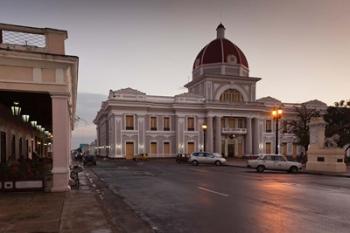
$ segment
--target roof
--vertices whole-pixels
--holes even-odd
[[[225,38],[217,38],[205,46],[198,54],[195,60],[193,65],[193,69],[201,65],[209,64],[222,63],[233,63],[242,65],[248,68],[249,67],[248,62],[244,54],[239,47],[234,44],[229,40]]]

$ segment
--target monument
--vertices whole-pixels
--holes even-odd
[[[334,135],[333,137],[325,139],[325,129],[326,123],[322,117],[316,117],[311,120],[309,127],[310,131],[310,143],[308,151],[308,160],[306,164],[306,170],[309,171],[332,172],[346,172],[346,165],[344,161],[344,151],[342,148],[338,148],[336,143],[337,135]]]

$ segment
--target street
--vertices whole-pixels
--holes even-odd
[[[346,233],[350,232],[350,183],[348,178],[300,174],[290,174],[282,172],[267,172],[260,174],[250,169],[224,166],[220,167],[205,165],[196,167],[186,164],[178,164],[173,160],[154,160],[141,162],[118,160],[113,161],[101,160],[96,167],[91,167],[91,171],[116,195],[120,195],[131,208],[158,232],[170,233],[185,232],[212,232],[257,233],[264,232],[275,233],[286,232],[329,233],[333,232]],[[113,216],[117,218],[122,216]]]

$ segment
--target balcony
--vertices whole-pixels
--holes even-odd
[[[222,133],[225,134],[247,134],[247,128],[222,128]]]

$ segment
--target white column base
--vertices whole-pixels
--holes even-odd
[[[69,185],[68,186],[69,180],[69,170],[68,170],[65,168],[54,168],[52,171],[53,177],[52,175],[53,180],[52,185],[53,185],[50,191],[53,192],[63,192],[70,191],[71,189]]]

